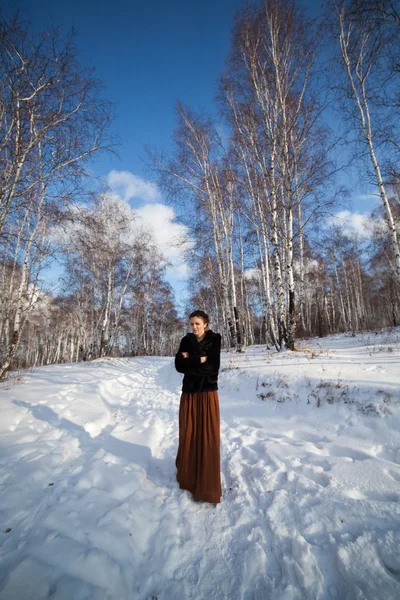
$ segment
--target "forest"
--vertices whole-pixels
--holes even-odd
[[[187,314],[198,307],[210,314],[212,328],[221,332],[225,347],[242,352],[252,343],[295,351],[298,339],[341,332],[353,333],[400,325],[400,169],[399,165],[400,53],[400,2],[396,0],[327,0],[322,16],[312,20],[303,6],[294,0],[263,0],[247,6],[236,14],[224,72],[219,77],[213,115],[177,101],[173,136],[168,150],[148,146],[142,150],[149,173],[190,233],[185,258],[189,268]],[[118,152],[118,142],[109,131],[117,109],[107,100],[103,84],[80,56],[73,33],[63,36],[57,28],[34,32],[30,23],[15,15],[0,14],[0,380],[11,370],[109,356],[173,355],[187,326],[187,316],[179,310],[165,272],[168,264],[151,232],[138,224],[134,211],[93,175],[90,166],[97,154]],[[346,208],[349,190],[344,187],[342,173],[356,171],[361,185],[373,190],[378,206],[365,221],[363,236],[351,231],[334,215]],[[55,296],[43,284],[43,271],[54,262],[60,270],[61,291]]]

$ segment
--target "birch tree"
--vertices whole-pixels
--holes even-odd
[[[236,279],[233,261],[234,227],[236,206],[234,172],[223,162],[224,152],[219,137],[210,119],[198,114],[178,102],[177,109],[178,125],[174,137],[175,147],[173,155],[165,158],[148,150],[153,170],[157,173],[159,184],[169,195],[185,200],[183,220],[197,239],[199,244],[206,244],[211,246],[218,276],[225,341],[239,349],[241,345],[238,338],[237,320],[234,313],[238,311],[236,293]]]
[[[25,320],[23,316],[33,304],[27,298],[27,291],[34,273],[36,277],[48,253],[48,243],[44,241],[50,225],[70,201],[86,173],[85,164],[96,153],[110,147],[107,131],[111,118],[110,104],[101,98],[101,83],[94,79],[92,72],[77,58],[77,50],[73,44],[73,35],[63,37],[59,29],[32,34],[30,24],[22,21],[18,15],[13,17],[2,16],[0,23],[0,238],[4,247],[13,251],[9,297],[13,297],[15,306],[12,330],[8,332],[10,317],[8,309],[5,328],[6,359],[0,370],[1,378],[10,366],[20,335],[20,330]],[[18,288],[13,287],[17,270],[20,276]]]
[[[278,347],[284,340],[289,348],[293,349],[296,329],[296,310],[294,264],[296,238],[302,239],[306,222],[320,207],[319,197],[315,192],[328,178],[327,146],[324,139],[323,126],[319,125],[321,107],[317,97],[320,92],[312,81],[313,67],[317,54],[317,39],[314,26],[294,3],[277,0],[268,0],[244,9],[237,19],[234,34],[234,42],[228,70],[222,82],[222,100],[234,131],[235,153],[242,168],[244,184],[252,204],[248,214],[256,227],[260,250],[262,277],[264,283],[266,315],[271,322],[268,257],[271,261],[278,332]],[[273,320],[270,325],[272,340],[276,339]]]
[[[380,19],[375,17],[370,11],[356,10],[357,6],[346,0],[333,0],[331,13],[340,50],[341,65],[347,82],[346,87],[350,104],[353,109],[351,113],[359,134],[359,138],[366,147],[373,172],[373,180],[384,208],[391,248],[393,266],[396,276],[400,281],[400,251],[399,234],[396,228],[385,182],[378,150],[382,145],[382,137],[378,126],[384,119],[377,117],[385,105],[384,98],[394,84],[387,72],[387,48],[392,38],[392,32],[387,30]],[[390,113],[383,111],[388,119],[392,121]]]
[[[59,30],[45,31],[39,34],[32,34],[29,23],[23,22],[18,15],[8,18],[3,16],[0,22],[0,158],[1,165],[0,192],[0,235],[3,230],[7,217],[12,215],[32,197],[31,193],[40,182],[46,181],[47,186],[73,180],[84,174],[84,165],[91,156],[102,149],[109,148],[111,140],[106,134],[111,119],[110,104],[101,97],[102,84],[93,77],[93,72],[77,59],[77,51],[73,43],[73,34],[64,37]],[[43,167],[38,169],[39,160]]]
[[[126,203],[105,193],[95,198],[92,204],[74,209],[67,224],[63,240],[68,268],[66,283],[68,289],[73,289],[79,300],[76,313],[81,334],[76,343],[85,355],[96,356],[109,355],[117,342],[120,328],[122,311],[128,295],[132,292],[132,288],[149,263],[148,254],[151,250],[152,241],[150,234],[137,227],[135,213]],[[161,257],[153,257],[155,262],[161,263]]]

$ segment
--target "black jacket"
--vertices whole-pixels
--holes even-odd
[[[178,352],[175,357],[175,367],[177,371],[184,374],[182,391],[194,393],[204,391],[213,391],[218,389],[218,373],[220,365],[221,335],[208,329],[203,339],[199,343],[194,333],[188,333],[181,341]],[[207,361],[201,364],[200,356],[207,356]],[[190,358],[183,358],[181,352],[187,352]]]

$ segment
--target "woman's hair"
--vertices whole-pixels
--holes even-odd
[[[189,319],[193,318],[194,317],[198,317],[202,318],[204,322],[208,325],[209,323],[209,317],[204,311],[200,310],[196,310],[189,315]]]

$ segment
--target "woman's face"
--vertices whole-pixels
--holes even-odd
[[[200,317],[192,317],[190,320],[190,324],[192,331],[196,336],[197,337],[201,337],[204,335],[207,325],[204,320]]]

